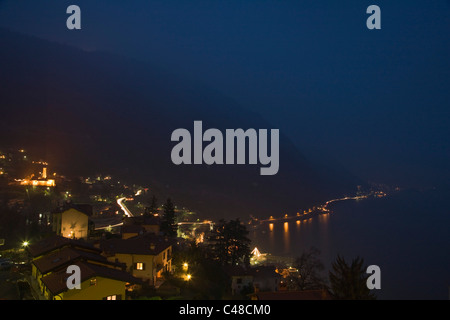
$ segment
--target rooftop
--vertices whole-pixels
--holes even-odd
[[[306,290],[304,291],[287,291],[265,292],[257,292],[250,295],[252,299],[261,300],[331,300],[334,298],[328,290]]]
[[[73,264],[75,260],[76,261],[89,261],[103,264],[104,265],[108,265],[122,269],[124,269],[124,265],[117,263],[110,262],[103,256],[97,253],[83,251],[74,249],[69,247],[64,248],[55,252],[33,261],[33,263],[39,271],[43,274],[53,271],[57,270],[69,264]]]
[[[44,239],[36,243],[30,245],[26,248],[32,257],[37,257],[42,255],[67,246],[74,248],[79,248],[94,252],[100,253],[102,251],[96,248],[92,245],[83,240],[78,240],[66,238],[61,236],[56,235]]]
[[[108,254],[122,253],[129,254],[156,255],[160,253],[174,244],[174,241],[166,237],[160,236],[155,235],[150,233],[145,234],[136,236],[131,238],[125,239],[111,239],[101,242],[100,246],[105,253]]]
[[[281,278],[280,274],[276,273],[275,268],[276,267],[270,266],[247,267],[237,266],[228,266],[224,268],[227,275],[231,277],[251,276],[255,278],[261,278],[276,277]]]
[[[156,216],[135,216],[131,217],[128,217],[124,218],[123,223],[124,221],[124,225],[160,225],[161,221],[160,217]]]
[[[119,270],[93,264],[85,262],[77,262],[73,264],[80,267],[81,281],[82,282],[87,280],[98,276],[101,277],[121,281],[128,283],[140,284],[143,282],[141,280],[134,277],[124,271]],[[61,270],[61,271],[53,273],[42,278],[42,281],[44,284],[53,295],[59,294],[68,290],[66,282],[67,282],[67,279],[70,275],[66,273],[66,270]]]
[[[134,225],[134,224],[132,225],[123,225],[122,228],[122,233],[134,233],[141,234],[145,232],[145,228],[139,225]]]
[[[89,216],[89,217],[93,215],[93,209],[92,205],[88,204],[76,204],[72,202],[68,201],[62,205],[55,209],[52,213],[61,213],[66,211],[70,209],[74,209]]]

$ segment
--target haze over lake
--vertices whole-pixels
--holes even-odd
[[[402,191],[385,198],[354,201],[344,201],[333,204],[331,213],[300,222],[294,220],[274,222],[272,227],[268,222],[251,231],[252,247],[256,246],[260,251],[288,257],[296,257],[313,246],[321,250],[321,259],[324,263],[328,276],[328,269],[338,254],[343,255],[348,262],[358,255],[364,258],[366,265],[378,265],[381,269],[381,290],[376,291],[378,299],[448,299],[450,280],[450,239],[447,232],[450,224],[450,216],[448,208],[448,191],[439,190],[419,191]]]

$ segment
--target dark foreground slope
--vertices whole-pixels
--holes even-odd
[[[143,63],[105,53],[87,52],[59,44],[0,30],[0,106],[2,116],[0,120],[0,145],[5,146],[23,146],[47,159],[56,169],[74,175],[108,173],[149,186],[162,198],[170,196],[178,203],[209,216],[229,218],[289,213],[337,194],[343,194],[352,190],[359,181],[332,164],[327,164],[327,168],[307,160],[281,132],[280,149],[280,170],[276,176],[259,176],[259,165],[199,166],[174,166],[170,158],[170,151],[174,144],[170,140],[171,132],[179,127],[192,130],[193,120],[202,120],[205,128],[273,128],[259,116],[243,109],[232,100],[206,86],[181,79]]]

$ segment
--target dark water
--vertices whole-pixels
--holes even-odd
[[[450,275],[450,192],[434,190],[424,192],[412,191],[402,191],[384,198],[355,201],[351,200],[334,203],[330,214],[317,217],[299,223],[294,220],[288,222],[276,221],[271,227],[268,222],[251,231],[252,246],[257,246],[260,251],[282,256],[296,257],[313,246],[321,250],[321,258],[327,270],[338,254],[349,261],[358,255],[364,259],[366,265],[378,265],[381,269],[381,290],[374,290],[379,299],[449,299]]]

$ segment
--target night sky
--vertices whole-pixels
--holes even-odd
[[[450,158],[450,2],[442,0],[430,1],[317,1],[214,1],[136,0],[128,2],[111,0],[39,1],[12,1],[0,1],[0,27],[81,48],[87,51],[106,51],[137,59],[162,68],[176,75],[204,83],[234,99],[244,107],[256,111],[291,138],[304,153],[313,152],[336,160],[364,179],[405,186],[433,186],[448,181],[450,174],[448,163]],[[80,5],[82,15],[82,30],[69,31],[66,27],[66,8],[72,4]],[[381,7],[381,30],[367,30],[366,25],[366,9],[371,3]]]

